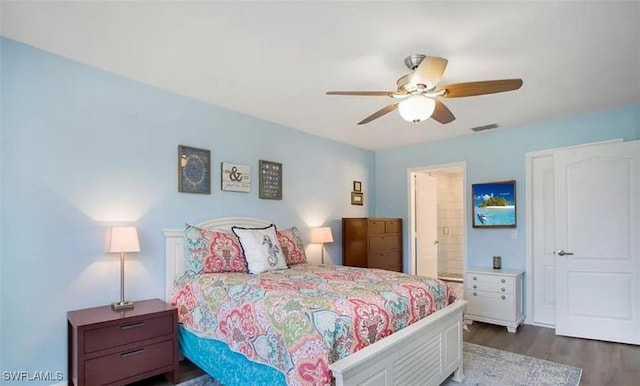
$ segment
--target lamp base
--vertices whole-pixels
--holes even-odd
[[[118,311],[127,309],[131,309],[134,308],[134,303],[130,301],[126,301],[122,302],[112,303],[112,308],[114,311]]]

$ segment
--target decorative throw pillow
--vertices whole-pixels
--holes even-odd
[[[306,263],[307,259],[303,244],[298,230],[295,226],[284,230],[277,229],[277,234],[278,240],[282,248],[288,266],[302,263]]]
[[[232,227],[233,233],[238,237],[246,259],[249,272],[253,274],[257,274],[268,271],[283,269],[287,269],[286,261],[276,235],[276,228],[273,224],[265,228],[250,228]]]
[[[242,252],[242,249],[236,237],[230,232],[213,231],[186,224],[184,235],[184,247],[185,259],[187,270],[195,274],[210,273],[235,272],[247,272],[247,264]]]

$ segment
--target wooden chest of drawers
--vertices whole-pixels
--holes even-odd
[[[468,301],[466,315],[468,319],[505,326],[509,332],[515,333],[518,326],[524,321],[523,308],[523,292],[522,283],[523,271],[515,270],[496,270],[484,268],[474,268],[466,271],[464,279],[464,298]]]
[[[343,252],[343,264],[349,266],[377,268],[401,272],[403,271],[402,257],[402,219],[398,218],[342,218]]]
[[[106,306],[68,312],[69,385],[125,385],[154,375],[166,373],[171,382],[178,383],[177,310],[159,299],[136,302],[133,309],[114,312],[110,306]]]

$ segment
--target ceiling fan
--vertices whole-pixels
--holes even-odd
[[[401,101],[386,106],[370,115],[357,124],[365,124],[397,109],[402,118],[413,123],[418,123],[426,119],[431,118],[442,124],[447,124],[456,119],[453,113],[437,97],[450,98],[465,97],[504,92],[519,89],[523,84],[522,79],[510,79],[468,82],[438,86],[448,63],[447,59],[419,54],[414,54],[405,58],[404,64],[413,71],[397,79],[397,91],[330,91],[325,94],[330,95],[359,96],[387,96]]]

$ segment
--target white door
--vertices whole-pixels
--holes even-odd
[[[556,258],[554,254],[555,242],[554,181],[554,158],[553,154],[533,157],[531,161],[532,177],[530,182],[531,186],[532,228],[531,233],[533,240],[532,246],[533,272],[533,324],[553,326],[555,324],[556,290],[555,284],[556,278],[555,266]]]
[[[416,248],[416,271],[418,275],[433,277],[438,277],[437,213],[437,189],[436,178],[424,173],[415,173],[416,205],[416,238],[415,242]]]
[[[556,273],[556,334],[636,344],[640,344],[640,287],[639,283],[640,265],[640,141],[633,141],[566,150],[555,153]]]

